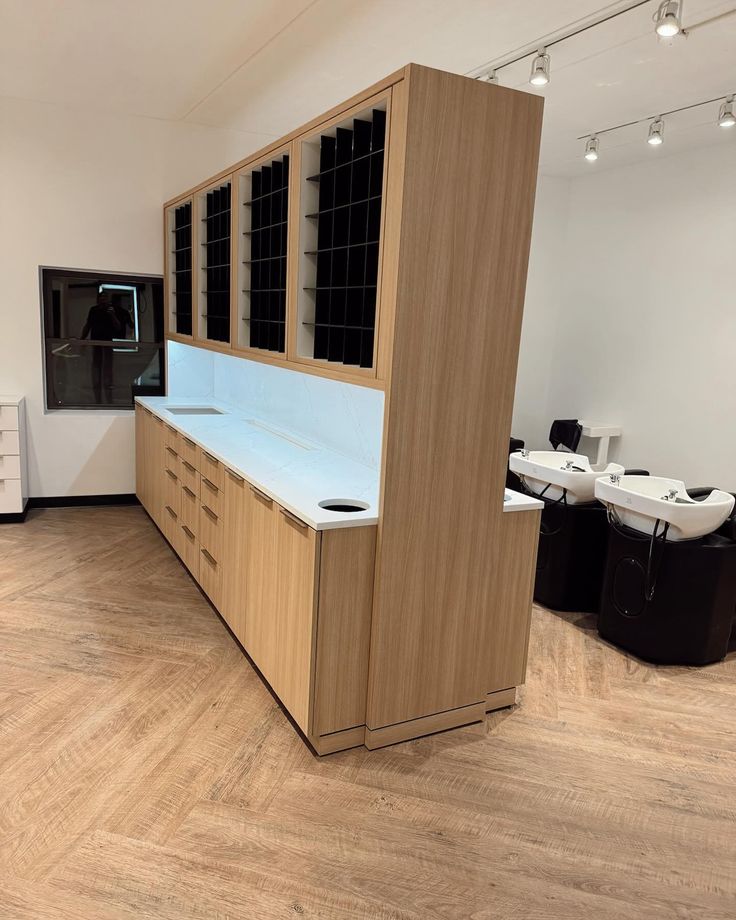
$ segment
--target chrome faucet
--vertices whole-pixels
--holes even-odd
[[[520,451],[522,458],[528,458],[530,453],[529,449],[523,448]]]
[[[618,474],[612,473],[614,474],[610,474],[609,479],[611,483],[615,485],[619,485],[620,483],[621,478],[620,474]]]
[[[564,471],[569,471],[573,469],[574,465],[574,461],[572,460],[567,460],[565,463]]]
[[[676,499],[678,492],[677,488],[670,488],[667,494],[662,496],[662,500],[669,501],[673,501]]]

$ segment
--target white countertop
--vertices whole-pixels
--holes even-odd
[[[212,398],[158,397],[136,397],[136,401],[247,481],[316,530],[373,525],[378,521],[379,476],[378,471],[298,435],[277,427],[267,421]],[[318,503],[325,500],[357,501],[369,505],[366,511],[346,513],[324,510]],[[181,415],[169,413],[168,408],[182,406],[215,407],[224,414],[210,415]]]
[[[540,509],[544,507],[544,503],[540,500],[525,494],[514,491],[509,489],[505,489],[504,512],[513,512]]]
[[[136,397],[136,401],[247,481],[316,530],[373,525],[378,522],[379,475],[377,470],[346,457],[321,445],[212,398],[174,397]],[[503,511],[510,512],[543,508],[543,502],[506,488]],[[369,505],[366,511],[345,513],[329,511],[320,507],[319,502],[326,500],[353,501]],[[170,413],[169,407],[216,407],[223,414],[209,415],[183,415]]]

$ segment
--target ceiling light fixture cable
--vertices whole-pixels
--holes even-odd
[[[638,0],[623,8],[598,17],[581,25],[568,27],[555,37],[540,39],[531,46],[527,45],[522,49],[496,61],[485,64],[465,74],[478,79],[487,79],[487,75],[512,65],[532,56],[538,57],[541,49],[547,54],[550,48],[558,44],[650,3],[652,0]],[[545,82],[549,82],[549,76]]]
[[[721,106],[719,113],[718,125],[729,127],[736,123],[733,113],[733,106],[734,94],[722,94],[722,95],[662,112],[658,115],[650,115],[580,136],[576,140],[586,140],[593,137],[597,137],[632,126],[663,119],[668,116],[685,111],[725,100]],[[724,114],[726,118],[726,125],[720,120]],[[731,117],[735,120],[730,121]]]

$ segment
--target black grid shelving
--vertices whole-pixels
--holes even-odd
[[[207,339],[223,342],[230,342],[231,216],[231,186],[229,182],[208,192],[206,196],[205,217],[201,218],[205,227],[203,247],[204,251],[204,263],[202,267],[204,301],[206,305],[204,317]]]
[[[303,289],[315,300],[314,323],[304,323],[314,327],[314,358],[353,366],[372,367],[373,360],[386,123],[386,112],[374,109],[370,118],[353,119],[352,128],[337,128],[335,136],[321,136],[319,172],[306,178],[319,185],[318,210],[305,216],[317,222],[317,247],[307,253],[316,260],[315,284]]]
[[[287,264],[289,155],[284,156],[251,172],[251,199],[243,204],[250,212],[250,230],[245,233],[250,242],[250,258],[245,261],[250,270],[250,282],[244,291],[248,296],[245,319],[249,320],[249,347],[284,353],[285,349],[286,325],[286,276]]]
[[[180,334],[192,335],[192,219],[192,203],[188,202],[174,208],[171,238],[173,262],[171,291],[174,301],[175,331]]]

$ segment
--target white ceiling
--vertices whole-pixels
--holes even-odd
[[[77,106],[93,110],[188,122],[278,136],[409,61],[466,74],[595,14],[632,5],[589,0],[255,0],[63,0],[0,0],[0,95]],[[542,158],[543,173],[572,176],[696,146],[736,141],[736,133],[715,127],[716,105],[676,115],[666,121],[666,144],[657,151],[645,144],[646,126],[627,129],[601,139],[601,158],[593,167],[582,159],[580,135],[736,90],[736,15],[695,31],[689,37],[666,44],[655,39],[651,17],[656,5],[656,0],[552,48],[552,81],[542,92],[547,99]],[[736,7],[736,0],[686,0],[686,26]],[[501,71],[501,83],[528,91],[529,59]]]

